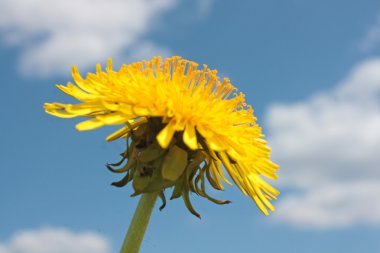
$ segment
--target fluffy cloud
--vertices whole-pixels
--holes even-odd
[[[77,233],[72,232],[66,229],[48,228],[43,228],[38,230],[27,230],[18,232],[12,237],[8,243],[0,243],[0,253],[110,253],[110,248],[108,240],[102,236],[93,232]]]
[[[271,106],[266,118],[271,136],[269,141],[273,149],[273,157],[282,167],[280,174],[280,184],[293,192],[279,200],[277,217],[279,221],[289,222],[298,226],[326,228],[333,227],[342,227],[358,223],[376,224],[380,226],[380,203],[378,199],[380,192],[380,161],[379,157],[380,145],[380,59],[372,59],[361,63],[354,68],[347,77],[332,90],[315,95],[308,100],[292,104],[279,104]]]
[[[279,206],[276,218],[279,221],[286,222],[298,227],[307,228],[327,229],[334,227],[346,227],[347,225],[363,223],[365,224],[380,225],[380,201],[377,200],[380,193],[379,180],[368,180],[368,181],[344,183],[327,184],[320,187],[309,190],[296,194],[292,194],[285,196]]]
[[[149,57],[153,54],[164,52],[168,53],[167,49],[161,48],[150,42],[144,40],[144,37],[155,25],[163,13],[175,7],[177,0],[112,0],[108,1],[100,0],[55,1],[47,0],[6,0],[0,2],[0,31],[6,44],[22,48],[20,63],[22,71],[41,75],[50,75],[58,73],[65,73],[73,63],[83,67],[91,66],[96,62],[103,61],[109,57],[114,57],[118,55],[127,55],[131,58],[135,58],[134,51],[140,56]]]

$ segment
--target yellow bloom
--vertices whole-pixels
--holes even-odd
[[[219,204],[224,204],[229,202],[216,200],[205,193],[205,176],[212,187],[219,190],[223,189],[222,181],[231,184],[223,173],[222,164],[231,178],[244,194],[249,195],[264,213],[268,214],[267,208],[274,212],[274,208],[268,200],[276,198],[279,192],[263,180],[261,176],[273,179],[277,178],[275,173],[279,166],[270,161],[270,151],[253,114],[253,109],[245,103],[244,94],[237,94],[236,89],[226,78],[220,83],[216,70],[210,70],[204,64],[203,69],[198,69],[198,64],[178,57],[173,57],[162,60],[159,56],[149,61],[144,61],[122,66],[119,71],[113,71],[111,59],[105,71],[97,64],[96,74],[90,73],[83,79],[75,66],[72,71],[76,85],[69,83],[65,86],[57,85],[60,90],[83,102],[77,105],[54,103],[45,103],[46,112],[58,117],[67,118],[82,116],[91,118],[75,126],[79,130],[91,130],[107,125],[126,124],[122,128],[107,137],[108,142],[120,138],[131,138],[134,143],[124,155],[122,161],[128,158],[130,164],[119,171],[109,168],[120,173],[133,168],[138,170],[139,175],[128,175],[126,182],[133,180],[136,194],[160,190],[174,186],[172,199],[182,195],[189,210],[196,214],[188,200],[188,192],[194,192]],[[155,177],[155,171],[159,171],[160,185],[146,186],[152,181],[140,181]],[[155,168],[149,169],[148,163]],[[178,166],[175,170],[170,170],[174,166]],[[183,189],[183,184],[188,185]]]

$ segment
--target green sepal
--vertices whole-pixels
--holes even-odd
[[[147,192],[153,192],[157,191],[173,186],[173,182],[166,180],[163,179],[159,180],[153,176],[150,181],[149,185],[146,187],[144,191]],[[162,173],[158,172],[159,173],[161,174]]]
[[[127,163],[121,168],[117,169],[111,168],[113,167],[109,164],[106,165],[107,169],[115,173],[122,173],[127,171],[134,167],[137,164],[135,159],[128,159]]]
[[[141,173],[140,174],[136,176],[134,174],[133,180],[139,176],[141,177],[145,177],[144,182],[144,187],[142,190],[141,187],[137,187],[138,191],[135,193],[143,193],[160,191],[166,188],[173,186],[174,182],[167,180],[163,179],[161,173],[161,167],[163,162],[162,160],[164,159],[156,159],[156,160],[150,163],[140,163],[139,161],[140,166],[137,170]],[[146,167],[145,171],[145,175],[144,173],[142,169],[142,168]],[[138,184],[142,184],[139,181]]]
[[[197,172],[200,168],[199,167],[205,158],[204,153],[203,155],[202,151],[198,150],[193,156],[194,156],[191,161],[188,165],[186,169],[186,178],[189,188],[189,190],[197,194],[194,183],[194,178]]]
[[[191,169],[192,168],[187,168],[186,173],[186,180],[190,191],[196,193],[196,191],[194,183],[194,177],[196,173],[199,168],[195,168]]]
[[[127,152],[124,152],[120,154],[122,157],[122,158],[119,162],[107,164],[107,168],[109,166],[120,166],[125,160],[128,156],[127,157]]]
[[[135,167],[128,171],[127,174],[128,178],[128,182],[132,180],[137,167],[136,165]]]
[[[182,193],[182,197],[184,201],[185,205],[187,208],[192,214],[200,219],[201,219],[201,218],[200,214],[196,212],[192,205],[191,200],[190,202],[189,191],[187,190],[183,190]]]
[[[160,212],[161,211],[165,208],[166,204],[166,198],[163,190],[161,190],[159,194],[159,196],[162,202],[162,204],[159,208]]]
[[[202,185],[203,185],[204,181],[204,175],[203,177],[204,171],[200,170],[198,175],[196,177],[194,181],[194,182],[196,193],[200,194],[202,192],[201,188],[203,187],[201,185],[201,187],[199,186],[199,182],[200,180]]]
[[[229,200],[222,200],[216,199],[210,196],[205,192],[204,194],[205,194],[204,198],[205,197],[210,201],[211,201],[216,204],[221,205],[229,204],[232,202]]]
[[[187,152],[184,150],[180,148],[175,145],[174,145],[169,148],[169,150],[164,159],[162,167],[162,178],[168,180],[175,182],[183,173],[184,172],[187,165],[188,160],[187,159]]]
[[[170,196],[170,200],[171,200],[181,197],[184,186],[184,176],[182,176],[176,183],[174,186],[171,197]]]
[[[158,158],[164,154],[165,150],[161,148],[157,142],[155,142],[151,144],[146,148],[139,153],[138,158],[140,162],[147,163],[157,159]]]
[[[134,195],[135,194],[138,194],[143,193],[146,188],[147,188],[151,181],[151,177],[150,175],[146,175],[142,173],[142,167],[145,166],[139,163],[137,168],[133,176],[133,184],[132,184],[135,191]]]
[[[131,136],[140,137],[146,132],[146,129],[148,125],[147,123],[141,123],[137,128],[132,130],[133,135]],[[129,126],[131,126],[130,123]]]
[[[126,151],[120,154],[122,157],[122,158],[119,162],[115,163],[111,163],[106,165],[107,168],[111,171],[116,173],[120,173],[125,171],[127,170],[115,169],[111,167],[119,166],[128,158],[128,163],[135,154],[135,145],[133,141],[130,149],[129,144],[129,138],[127,138],[127,146]],[[128,166],[130,166],[129,164]]]
[[[219,190],[223,190],[215,181],[211,174],[209,169],[210,165],[210,163],[208,163],[205,167],[206,176],[210,184],[214,189]]]
[[[122,187],[126,185],[130,180],[129,181],[129,176],[128,174],[125,176],[119,181],[111,183],[112,186],[118,187]]]
[[[190,200],[190,198],[189,193],[190,195],[189,188],[189,180],[188,182],[187,177],[185,177],[185,179],[183,183],[182,198],[185,204],[185,205],[190,212],[194,215],[200,219],[201,219],[201,217],[199,213],[194,209]]]
[[[195,185],[197,193],[201,196],[204,197],[213,202],[216,204],[222,205],[231,203],[231,201],[227,200],[219,200],[214,198],[207,194],[207,193],[205,189],[205,180],[204,175],[205,171],[207,174],[207,168],[204,167],[200,172],[195,181]],[[199,180],[201,183],[201,187],[199,187]]]
[[[215,157],[210,150],[207,144],[206,145],[206,141],[202,138],[204,137],[200,138],[198,138],[199,142],[201,145],[205,153],[215,161],[218,161],[219,160],[218,157]]]

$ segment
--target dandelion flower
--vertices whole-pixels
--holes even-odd
[[[159,192],[164,206],[166,202],[164,192],[168,188],[173,188],[171,199],[182,197],[187,207],[194,215],[199,216],[190,202],[189,193],[193,192],[218,204],[225,204],[230,202],[213,198],[206,191],[206,183],[217,190],[224,190],[223,182],[231,185],[225,172],[245,195],[249,195],[264,214],[268,215],[268,210],[275,211],[269,200],[277,198],[278,191],[261,178],[276,179],[277,165],[270,161],[270,149],[267,145],[261,130],[254,117],[252,107],[246,104],[243,92],[239,93],[227,78],[220,82],[216,70],[211,70],[205,65],[199,69],[197,63],[177,57],[168,58],[163,60],[158,56],[149,61],[144,61],[122,66],[119,71],[113,71],[111,59],[104,72],[98,63],[95,73],[89,73],[84,80],[74,66],[72,70],[73,78],[76,84],[57,85],[58,89],[79,100],[80,104],[45,103],[45,111],[57,117],[68,118],[81,116],[89,118],[75,126],[79,130],[91,130],[107,125],[125,125],[107,137],[108,142],[124,137],[127,141],[127,147],[120,162],[107,165],[110,170],[117,173],[126,173],[123,179],[112,184],[121,187],[132,181],[134,192],[133,196],[150,192]]]

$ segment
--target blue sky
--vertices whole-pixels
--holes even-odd
[[[330,1],[299,0],[273,1],[225,1],[133,0],[95,1],[1,0],[0,5],[0,62],[2,115],[0,153],[1,162],[0,191],[0,253],[110,253],[118,251],[138,199],[129,197],[132,188],[115,189],[109,184],[117,178],[105,169],[104,164],[116,160],[123,147],[122,142],[106,143],[104,139],[115,128],[106,128],[89,132],[77,132],[74,127],[81,119],[67,120],[52,117],[44,113],[42,107],[44,102],[75,102],[55,89],[54,84],[71,81],[70,66],[76,63],[82,72],[93,71],[97,62],[103,63],[111,56],[117,65],[157,55],[179,55],[218,70],[221,76],[228,76],[234,85],[246,93],[247,101],[252,105],[273,150],[273,159],[281,166],[279,180],[274,184],[282,191],[278,201],[274,201],[277,211],[268,217],[262,215],[251,200],[234,187],[227,187],[226,192],[214,193],[219,197],[232,200],[229,206],[218,206],[199,198],[193,198],[193,203],[202,216],[202,221],[188,213],[181,200],[170,201],[162,213],[155,209],[141,252],[339,252],[352,253],[357,252],[380,253],[380,243],[380,129],[380,2],[375,0],[353,1],[334,0]]]

